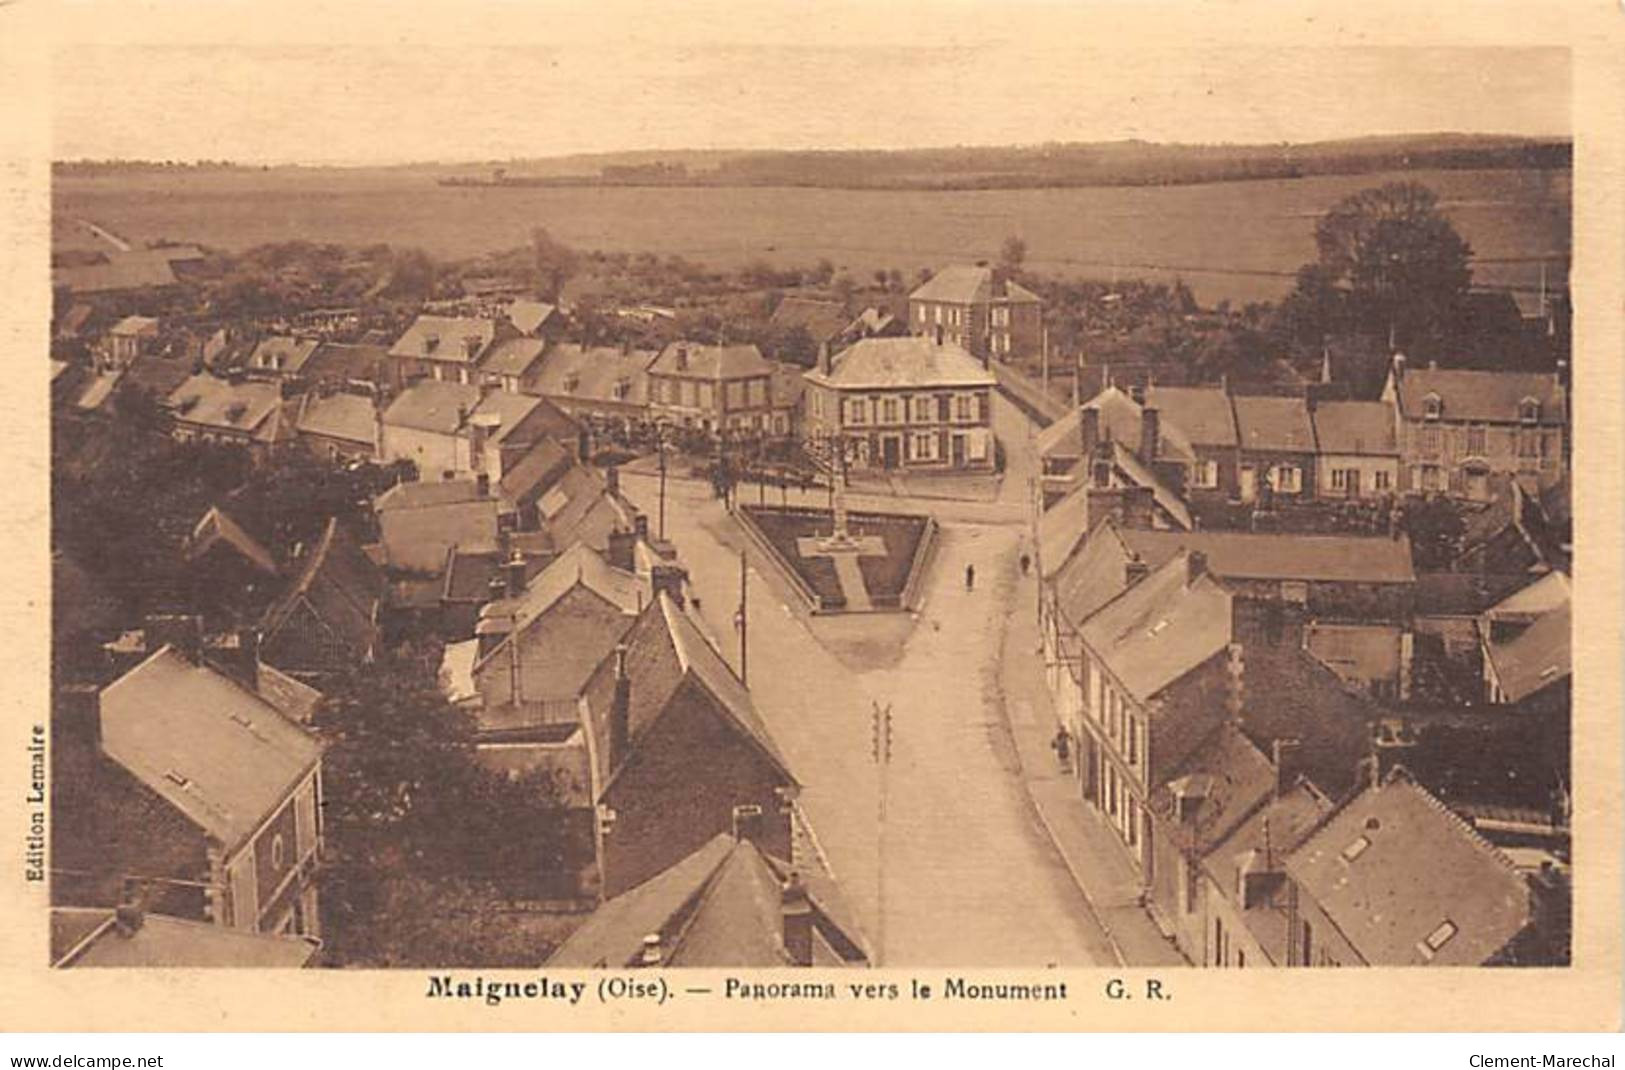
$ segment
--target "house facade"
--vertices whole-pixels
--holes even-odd
[[[1398,493],[1400,466],[1394,407],[1390,402],[1315,400],[1311,394],[1310,411],[1317,447],[1314,476],[1314,494],[1322,499],[1372,499]]]
[[[547,437],[574,442],[579,429],[576,423],[543,398],[519,395],[487,386],[472,386],[449,382],[422,381],[407,389],[385,409],[380,420],[379,459],[386,463],[410,459],[424,479],[433,480],[483,474],[500,481],[510,468]]]
[[[279,383],[246,380],[239,374],[229,378],[220,378],[206,372],[189,377],[167,397],[166,406],[171,418],[171,435],[178,441],[199,441],[241,445],[257,458],[262,458],[293,440],[296,434],[297,402],[284,402]]]
[[[1437,493],[1473,500],[1487,500],[1493,496],[1496,474],[1526,479],[1542,490],[1564,479],[1568,453],[1568,402],[1566,390],[1556,374],[1524,372],[1426,368],[1408,368],[1404,357],[1396,354],[1381,399],[1394,405],[1401,467],[1401,490],[1414,493]]]
[[[1238,448],[1238,497],[1243,503],[1278,498],[1290,500],[1314,497],[1317,453],[1314,429],[1306,400],[1301,397],[1233,396]]]
[[[498,325],[491,319],[424,314],[419,316],[389,349],[389,356],[397,362],[402,380],[428,377],[437,382],[478,385],[480,365],[498,338]],[[505,327],[503,337],[517,333],[513,327]]]
[[[773,389],[774,365],[765,359],[755,345],[702,345],[681,341],[668,344],[647,368],[650,410],[653,417],[713,433],[740,432],[782,435],[790,433],[790,413],[780,406]]]
[[[992,427],[992,393],[996,380],[983,363],[958,344],[923,337],[865,338],[834,357],[821,353],[819,366],[805,374],[803,438],[817,445],[839,439],[846,444],[848,462],[861,467],[935,471],[991,470],[996,463],[997,449]]]
[[[981,264],[947,266],[910,294],[908,320],[910,333],[958,345],[982,360],[1019,360],[1038,355],[1044,347],[1041,298],[1009,278],[1005,269]]]

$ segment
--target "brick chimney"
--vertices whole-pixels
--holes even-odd
[[[679,566],[663,564],[654,566],[651,571],[651,584],[652,594],[657,598],[662,593],[667,594],[680,609],[684,604],[683,584],[687,578],[687,572]]]
[[[1193,585],[1207,572],[1208,566],[1207,556],[1204,551],[1190,550],[1187,554],[1187,586]]]
[[[817,369],[820,374],[827,377],[832,373],[832,357],[827,339],[819,344],[817,360]]]
[[[143,623],[147,650],[154,651],[167,644],[171,646],[182,656],[195,664],[201,660],[203,641],[201,616],[193,614],[154,614],[147,617]]]
[[[1227,644],[1227,658],[1226,669],[1227,673],[1225,703],[1226,722],[1239,729],[1242,722],[1245,698],[1245,674],[1244,647],[1239,643]]]
[[[675,362],[677,371],[687,371],[689,364],[689,353],[686,344],[677,344],[675,352]]]
[[[628,649],[625,643],[617,644],[614,653],[614,684],[609,715],[609,770],[614,771],[624,759],[630,745],[630,705],[631,683],[627,666]]]
[[[1147,577],[1150,571],[1150,566],[1136,551],[1125,564],[1125,583],[1127,587],[1131,587]]]
[[[620,490],[618,466],[612,464],[606,467],[604,474],[608,493],[612,495],[619,495]]]
[[[647,541],[649,534],[649,521],[647,515],[640,513],[636,513],[633,518],[633,528],[637,541]]]
[[[793,965],[800,967],[810,967],[813,962],[813,939],[814,921],[812,904],[798,872],[792,871],[781,890],[782,943]]]
[[[1277,799],[1291,790],[1304,772],[1301,756],[1302,752],[1301,741],[1295,738],[1277,738],[1272,741],[1272,761],[1276,775],[1274,794]]]
[[[1079,411],[1080,442],[1083,457],[1088,458],[1093,456],[1096,446],[1100,440],[1099,419],[1099,409],[1083,405]]]
[[[523,593],[526,586],[526,562],[524,557],[516,550],[506,561],[503,566],[504,593],[507,598],[519,598]]]
[[[637,531],[625,531],[616,529],[608,534],[607,541],[606,559],[611,566],[627,572],[635,571],[635,547],[639,539]]]
[[[1149,465],[1157,461],[1160,441],[1160,413],[1156,408],[1147,406],[1141,409],[1139,454],[1142,460]]]
[[[577,434],[577,460],[583,464],[589,463],[591,458],[591,437],[588,429],[580,428]]]

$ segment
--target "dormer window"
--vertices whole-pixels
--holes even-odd
[[[1453,921],[1446,919],[1418,944],[1417,949],[1425,959],[1431,959],[1444,948],[1449,941],[1457,934],[1458,928]]]
[[[1424,418],[1428,420],[1439,420],[1442,416],[1442,399],[1436,394],[1429,394],[1424,399]]]
[[[1525,398],[1519,402],[1519,419],[1521,423],[1528,425],[1538,423],[1540,418],[1540,404],[1535,398]]]

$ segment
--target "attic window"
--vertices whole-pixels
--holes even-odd
[[[1456,934],[1458,930],[1454,922],[1447,919],[1438,926],[1422,941],[1418,945],[1418,949],[1424,957],[1430,959],[1441,950]]]
[[[184,414],[195,408],[201,399],[200,395],[189,395],[181,400],[178,406],[178,412]]]
[[[236,402],[228,407],[225,414],[228,421],[232,423],[236,423],[246,415],[248,408],[247,404],[243,402]]]
[[[178,787],[185,788],[189,786],[190,782],[187,777],[173,770],[166,770],[164,775],[166,779],[170,781]]]
[[[253,722],[247,716],[240,713],[232,713],[229,718],[234,722],[244,727],[251,727]]]
[[[1439,420],[1442,415],[1442,401],[1437,394],[1429,394],[1424,400],[1424,418],[1430,420]]]
[[[1540,416],[1540,405],[1538,401],[1532,398],[1524,398],[1519,405],[1519,420],[1525,424],[1534,424],[1539,422]]]
[[[578,374],[571,373],[564,378],[563,383],[563,390],[567,393],[573,393],[579,389],[580,381]]]
[[[1370,846],[1371,842],[1366,836],[1361,835],[1342,850],[1341,855],[1346,862],[1352,862],[1358,859]]]
[[[1155,637],[1168,627],[1169,622],[1166,618],[1159,621],[1147,630],[1148,637]]]

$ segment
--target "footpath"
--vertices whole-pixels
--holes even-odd
[[[1139,881],[1113,832],[1081,797],[1076,777],[1062,768],[1050,745],[1058,725],[1045,683],[1037,618],[1037,582],[1034,576],[1019,577],[1013,564],[999,581],[1013,583],[1015,591],[1005,629],[1000,662],[1000,686],[1004,711],[1018,758],[1022,781],[1038,817],[1124,966],[1183,966],[1189,963],[1169,938],[1165,937],[1141,904]]]

